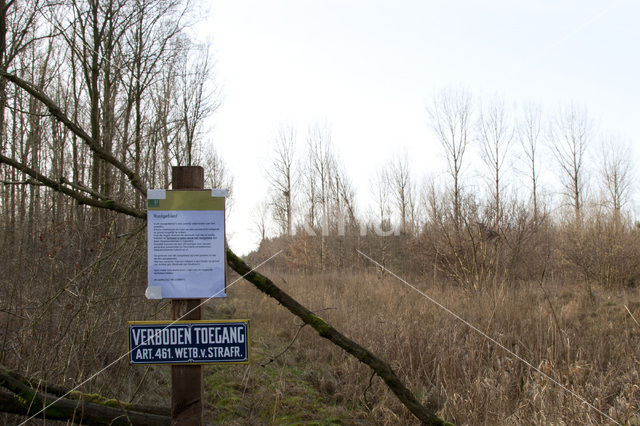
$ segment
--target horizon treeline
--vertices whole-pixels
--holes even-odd
[[[399,271],[476,286],[488,280],[538,280],[545,276],[562,276],[609,284],[634,284],[638,275],[638,232],[630,210],[633,181],[630,141],[601,131],[585,109],[572,104],[550,112],[532,104],[512,104],[499,97],[474,98],[464,89],[448,88],[433,94],[425,109],[425,126],[430,126],[446,167],[439,176],[417,177],[422,160],[400,153],[377,169],[372,165],[370,188],[356,188],[334,148],[329,125],[312,125],[304,135],[284,125],[273,142],[273,160],[264,166],[271,191],[254,213],[256,230],[264,247],[285,248],[285,264],[311,272],[364,266],[358,248]],[[210,50],[191,31],[198,18],[197,4],[179,0],[159,1],[104,0],[96,2],[17,0],[0,6],[0,68],[43,95],[71,121],[86,131],[90,139],[132,171],[150,188],[170,187],[170,165],[202,165],[206,171],[206,186],[233,189],[231,173],[207,139],[206,121],[219,105]],[[112,212],[80,206],[58,191],[63,189],[89,198],[144,209],[144,197],[131,181],[54,116],[51,108],[5,77],[0,80],[0,222],[3,246],[29,253],[44,233],[74,235],[94,241],[125,235],[139,225]],[[366,192],[373,201],[369,206],[358,205],[359,195]],[[77,257],[85,260],[84,243],[77,243]],[[54,183],[45,185],[39,175]]]
[[[291,126],[281,125],[272,141],[273,156],[265,171],[271,191],[254,211],[254,225],[261,241],[259,249],[249,256],[258,261],[277,248],[286,252],[275,263],[312,272],[360,268],[368,263],[356,250],[363,251],[393,271],[475,287],[491,282],[542,280],[549,277],[583,280],[592,283],[634,285],[640,271],[640,231],[632,219],[631,202],[634,181],[630,143],[617,135],[601,132],[587,110],[572,103],[549,114],[533,103],[509,104],[499,96],[475,98],[465,89],[445,88],[434,95],[425,109],[425,126],[430,126],[447,168],[439,175],[416,176],[415,169],[420,167],[421,159],[400,153],[370,172],[369,205],[359,207],[355,189],[333,146],[329,127],[325,124],[312,125],[304,135]]]

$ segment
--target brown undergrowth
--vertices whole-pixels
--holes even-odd
[[[113,362],[126,352],[126,323],[130,320],[168,319],[166,303],[145,300],[145,232],[134,227],[118,239],[97,239],[90,245],[74,243],[72,227],[40,235],[28,251],[4,249],[3,273],[0,277],[2,364],[30,376],[72,388],[106,367],[110,367],[78,389],[145,405],[169,405],[169,369],[164,366],[129,366],[126,358]],[[389,275],[374,271],[304,274],[281,269],[262,269],[274,282],[349,337],[386,359],[419,399],[444,418],[459,424],[607,424],[606,418]],[[431,275],[407,278],[412,284],[455,312],[622,424],[640,424],[640,379],[639,375],[640,299],[636,288],[570,281],[549,277],[542,282],[510,282],[498,280],[467,286],[449,284]],[[298,320],[271,299],[243,280],[233,284],[226,299],[209,302],[204,318],[249,318],[251,322],[252,363],[245,366],[206,367],[206,420],[228,424],[415,424],[415,419],[367,368],[305,326],[284,354],[300,327]],[[1,423],[14,425],[19,418],[2,416]],[[230,284],[237,278],[230,273]]]
[[[273,272],[271,276],[293,296],[352,338],[385,358],[421,399],[446,419],[461,424],[604,424],[610,421],[564,390],[394,278],[378,274],[326,274],[304,275]],[[503,283],[487,284],[478,291],[414,279],[412,283],[557,381],[621,423],[637,424],[640,404],[638,366],[640,327],[640,299],[634,289],[608,289],[593,285],[590,290],[579,283],[556,282],[511,284]],[[383,424],[412,423],[414,419],[376,377],[369,388],[370,370],[305,328],[288,353],[288,358],[314,372],[316,387],[326,397],[343,405],[366,409],[369,420]],[[273,336],[272,344],[293,337],[298,328],[296,319],[243,282],[231,292],[238,312],[250,317],[254,328],[261,336]]]

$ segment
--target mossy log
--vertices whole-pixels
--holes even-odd
[[[0,386],[7,391],[0,389],[0,411],[19,415],[56,420],[70,421],[74,423],[88,425],[170,425],[169,409],[128,404],[114,399],[108,399],[96,394],[85,394],[76,391],[68,392],[62,387],[40,383],[36,388],[32,383],[38,382],[30,380],[15,372],[1,367],[0,372]]]
[[[272,297],[307,324],[314,328],[320,336],[327,339],[341,348],[372,369],[383,381],[409,411],[426,425],[453,425],[446,422],[424,407],[404,385],[396,375],[388,364],[366,349],[342,334],[325,321],[298,302],[278,287],[268,278],[250,268],[244,261],[234,254],[231,250],[227,249],[227,263],[231,268],[264,293]]]

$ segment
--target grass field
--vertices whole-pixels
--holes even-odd
[[[573,283],[553,282],[514,285],[498,283],[476,291],[415,280],[414,285],[494,338],[506,347],[585,400],[580,399],[547,379],[392,277],[378,274],[326,274],[309,276],[266,272],[292,295],[350,337],[386,359],[422,402],[450,421],[461,424],[614,424],[591,407],[587,403],[624,424],[640,424],[640,402],[638,373],[640,300],[636,290],[610,290]],[[300,328],[300,323],[274,301],[262,295],[244,281],[230,289],[230,296],[218,309],[238,317],[250,317],[253,331],[253,362],[249,367],[213,368],[208,378],[210,396],[220,392],[210,409],[216,418],[242,422],[269,423],[325,422],[397,424],[417,422],[376,376],[370,381],[370,370],[305,326],[286,352],[266,367],[259,366],[288,346]]]
[[[388,274],[371,271],[314,274],[284,273],[282,268],[262,271],[296,299],[348,336],[387,361],[420,401],[447,420],[460,425],[614,424],[587,404],[591,404],[621,424],[640,424],[640,296],[636,288],[551,279],[541,282],[490,282],[465,287],[426,277],[409,277],[411,283],[585,400],[567,392]],[[240,280],[230,288],[228,298],[207,303],[204,318],[248,318],[251,322],[251,364],[245,365],[211,366],[205,367],[206,419],[211,422],[229,424],[417,424],[415,419],[377,377],[371,377],[370,369],[327,341],[245,280]],[[27,375],[68,387],[76,386],[126,352],[126,321],[170,318],[168,303],[144,300],[144,253],[142,241],[111,250],[97,248],[101,260],[77,272],[64,250],[54,252],[38,264],[6,263],[8,273],[0,279],[3,302],[15,309],[3,313],[2,342],[2,364]],[[124,358],[78,389],[134,403],[161,406],[169,406],[170,376],[167,366],[130,366]],[[15,424],[16,417],[1,416],[3,424]]]

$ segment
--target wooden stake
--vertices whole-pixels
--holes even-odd
[[[183,426],[203,426],[203,365],[173,365],[171,369],[172,386],[171,407],[171,424]],[[204,186],[204,169],[199,166],[183,166],[179,167],[172,167],[172,189],[177,190],[202,190]],[[172,299],[172,319],[195,320],[202,320],[202,310],[200,306],[201,299]],[[199,307],[185,317],[181,317],[196,307]]]

